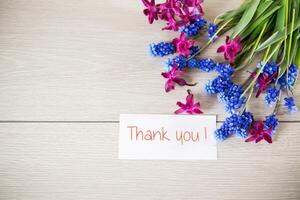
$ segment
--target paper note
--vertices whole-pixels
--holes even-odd
[[[216,116],[206,115],[154,115],[132,114],[120,114],[119,135],[119,159],[151,159],[180,160],[217,160],[217,148],[216,141],[213,134],[216,128]]]

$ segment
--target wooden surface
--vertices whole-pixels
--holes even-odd
[[[69,1],[63,0],[44,1],[1,0],[0,5],[0,167],[0,200],[71,199],[140,199],[208,199],[243,200],[250,199],[300,200],[300,154],[299,150],[300,134],[300,114],[284,115],[284,110],[280,111],[281,125],[273,145],[262,144],[254,145],[246,144],[234,138],[218,145],[219,160],[186,162],[172,161],[122,161],[117,159],[118,119],[120,113],[157,113],[168,114],[175,110],[175,101],[185,98],[186,88],[179,88],[174,92],[166,95],[163,91],[163,80],[160,76],[163,59],[155,59],[149,56],[146,47],[150,42],[168,40],[176,35],[172,33],[159,31],[163,24],[148,25],[142,14],[142,5],[135,0],[118,1],[114,0],[75,0]],[[206,96],[202,90],[204,84],[213,74],[194,72],[187,75],[188,80],[200,82],[192,90],[202,103],[205,114],[218,114],[218,121],[222,121],[226,116],[221,105],[217,103],[216,98]],[[206,16],[209,20],[223,11],[239,6],[240,0],[208,0],[205,4]],[[250,109],[259,116],[264,116],[272,110],[264,106],[261,98],[251,105]],[[218,43],[202,56],[220,59],[214,52]],[[299,96],[299,87],[295,94]]]

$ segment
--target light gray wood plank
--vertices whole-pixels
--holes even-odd
[[[118,120],[119,113],[172,113],[176,108],[175,101],[184,99],[186,94],[186,88],[179,88],[175,91],[166,95],[163,90],[164,81],[160,75],[164,59],[156,59],[149,56],[147,50],[147,45],[153,41],[157,42],[173,38],[176,34],[159,31],[163,24],[159,22],[150,26],[142,13],[142,4],[137,1],[132,1],[103,0],[99,1],[91,0],[82,1],[78,0],[68,1],[55,0],[51,1],[39,1],[29,0],[25,2],[20,0],[3,0],[0,5],[0,120],[114,120]],[[219,120],[224,119],[225,115],[223,108],[214,97],[207,97],[202,90],[205,82],[215,76],[204,73],[189,72],[187,76],[190,82],[200,82],[193,90],[202,103],[203,109],[207,114],[220,114]],[[205,1],[206,16],[210,19],[224,11],[239,6],[240,0],[225,1],[221,0]],[[254,102],[253,110],[261,117],[272,110],[265,108],[261,99]],[[216,48],[221,41],[202,56],[220,59],[215,53]],[[296,120],[300,115],[280,117],[283,120]],[[295,95],[300,94],[296,90]]]
[[[219,161],[143,161],[117,160],[118,142],[118,124],[45,124],[41,123],[27,124],[1,124],[0,126],[0,200],[26,200],[95,199],[115,200],[120,199],[144,200],[149,199],[169,200],[179,199],[234,200],[298,200],[300,196],[300,149],[299,145],[300,139],[299,133],[300,125],[293,123],[286,123],[282,124],[275,141],[271,146],[265,143],[257,144],[246,144],[240,140],[234,138],[218,145]]]

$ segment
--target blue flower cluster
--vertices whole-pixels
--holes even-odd
[[[215,71],[219,73],[221,76],[225,77],[229,77],[233,74],[234,70],[232,66],[228,64],[222,64],[220,63],[215,66]]]
[[[165,64],[166,64],[166,70],[169,71],[173,67],[175,63],[178,65],[178,69],[182,69],[186,67],[187,67],[188,63],[187,58],[189,58],[181,55],[179,55],[175,57],[170,59],[170,58],[167,60]],[[197,46],[194,46],[190,48],[190,53],[191,51],[190,56],[191,56],[198,52],[201,49]],[[194,59],[190,59],[192,60]],[[194,61],[190,61],[192,62]],[[198,62],[197,60],[196,62]]]
[[[277,126],[278,126],[279,122],[279,121],[275,114],[273,114],[269,116],[266,116],[265,121],[265,128],[266,130],[271,128],[272,129],[271,136],[275,134]]]
[[[270,86],[266,91],[265,102],[267,105],[271,105],[276,102],[279,96],[279,90],[274,86]]]
[[[169,55],[174,54],[176,49],[173,43],[169,42],[161,42],[157,44],[153,43],[149,45],[150,52],[152,56],[159,56],[161,57]]]
[[[206,85],[205,86],[205,90],[208,94],[212,95],[213,94],[222,94],[229,88],[233,85],[233,82],[227,77],[222,76],[218,76],[218,77],[212,80],[208,81]]]
[[[278,119],[274,113],[273,115],[267,116],[266,115],[265,122],[265,127],[266,129],[273,128],[271,129],[275,130],[279,123]]]
[[[190,48],[190,56],[191,56],[198,52],[200,49],[198,46],[194,46]]]
[[[231,79],[231,75],[233,74],[234,70],[232,66],[227,64],[223,64],[217,63],[210,59],[204,59],[200,60],[195,58],[188,61],[188,66],[192,68],[197,68],[201,70],[209,72],[214,71],[219,73],[219,76],[213,80],[208,81],[208,82],[205,86],[205,91],[210,95],[214,94],[218,94],[219,99],[225,104],[226,111],[232,114],[235,110],[241,107],[245,101],[245,97],[241,97],[243,91],[242,87],[233,83]]]
[[[284,105],[288,110],[288,112],[297,112],[298,110],[297,106],[296,105],[293,97],[285,97],[284,100],[285,101]]]
[[[235,134],[240,137],[245,138],[246,138],[248,134],[247,131],[253,120],[252,114],[249,112],[244,112],[242,115],[234,114],[227,118],[220,128],[215,131],[215,136],[218,141],[223,141],[233,134]]]
[[[241,86],[240,85],[232,84],[228,89],[223,92],[219,93],[218,96],[219,100],[224,103],[225,107],[225,109],[228,113],[232,114],[243,105],[246,99],[244,96],[241,96],[243,92],[243,90]]]
[[[213,35],[214,36],[218,29],[218,26],[213,23],[209,23],[209,24],[207,28],[208,39],[212,39]],[[213,38],[214,41],[217,37],[214,37],[216,38]]]
[[[184,32],[186,35],[191,36],[196,36],[200,30],[204,27],[207,22],[203,17],[198,17],[200,18],[195,19],[193,23],[190,24],[183,27],[182,32]]]
[[[289,66],[288,73],[288,77],[285,76],[287,76],[286,73],[280,77],[278,81],[281,87],[281,89],[286,89],[287,87],[287,82],[289,87],[290,88],[294,86],[292,85],[294,85],[298,75],[298,68],[297,66],[292,64],[292,65]]]
[[[185,57],[181,55],[180,55],[178,56],[177,56],[171,59],[168,59],[166,63],[166,70],[169,71],[171,70],[175,63],[176,64],[178,65],[178,69],[182,69],[186,67],[187,65],[186,57]]]
[[[190,68],[196,68],[206,72],[210,72],[214,70],[215,70],[216,64],[213,60],[208,58],[204,59],[201,59],[193,58],[189,60],[187,64]]]
[[[264,67],[263,72],[269,75],[274,75],[272,74],[277,73],[278,69],[278,65],[274,62],[268,62]],[[260,62],[257,67],[260,68],[265,64],[262,62]]]

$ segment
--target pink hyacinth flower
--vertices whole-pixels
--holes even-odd
[[[257,80],[258,85],[258,89],[257,92],[256,97],[260,97],[259,96],[262,92],[268,88],[268,87],[277,76],[277,73],[272,74],[274,75],[269,75],[265,73],[261,75],[260,75]]]
[[[226,43],[218,48],[217,51],[219,53],[223,53],[224,55],[225,60],[229,60],[230,64],[233,64],[235,60],[235,56],[239,53],[240,53],[242,49],[241,48],[241,39],[240,37],[236,37],[234,40],[230,40],[229,36],[226,36]]]
[[[174,114],[179,114],[185,112],[189,114],[200,114],[204,113],[200,110],[200,103],[198,102],[194,103],[194,97],[192,93],[188,89],[188,94],[186,98],[186,102],[185,104],[179,101],[178,100],[177,104],[180,108],[174,112],[176,113]]]
[[[155,4],[155,0],[149,0],[151,1],[146,0],[142,0],[143,3],[146,8],[145,8],[143,12],[147,17],[148,15],[148,20],[151,25],[155,19],[156,21],[158,18],[158,9],[156,5]]]
[[[185,25],[192,22],[195,19],[201,16],[200,14],[196,15],[195,13],[195,9],[193,9],[190,11],[191,10],[187,7],[184,7],[182,12],[181,9],[179,13],[180,14],[178,14],[181,19],[182,24]]]
[[[164,3],[159,4],[159,10],[160,8],[159,17],[161,19],[167,21],[169,20],[169,17],[174,15],[173,6],[173,2],[169,0],[168,0]]]
[[[245,142],[250,142],[255,141],[257,143],[264,139],[265,140],[269,143],[272,143],[272,140],[271,133],[273,129],[271,128],[269,128],[265,130],[264,123],[263,121],[255,121],[254,123],[253,121],[251,128],[250,126],[249,132],[251,136],[247,139],[246,138]]]
[[[188,85],[186,81],[183,79],[179,77],[182,76],[184,72],[180,70],[177,70],[178,65],[176,64],[174,64],[171,70],[167,72],[163,72],[161,75],[168,80],[165,83],[165,91],[168,92],[175,89],[175,83],[176,83],[181,86]]]
[[[199,15],[203,15],[203,9],[201,5],[203,2],[203,0],[183,0],[184,8],[187,9],[197,10]]]
[[[184,33],[181,33],[181,34],[179,38],[175,38],[173,41],[173,43],[176,47],[176,52],[180,54],[181,55],[186,56],[190,55],[190,48],[193,46],[194,42],[195,41],[190,40],[185,38]]]
[[[167,22],[167,26],[161,29],[164,30],[169,30],[178,31],[180,26],[183,26],[184,25],[182,21],[176,21],[172,15],[168,13],[167,16],[168,21]]]

